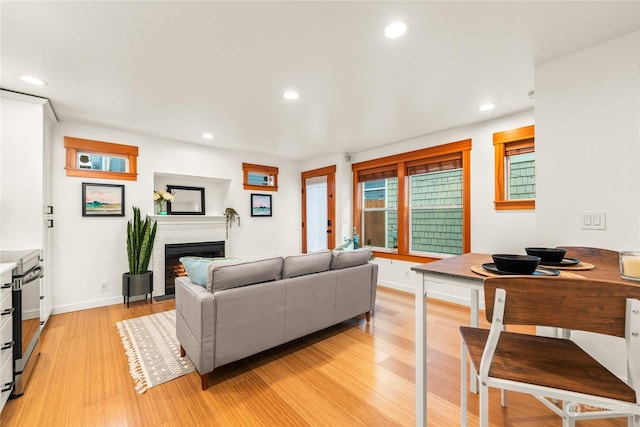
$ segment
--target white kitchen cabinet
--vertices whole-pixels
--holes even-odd
[[[14,343],[13,336],[12,278],[12,270],[16,264],[0,264],[0,411],[1,411],[9,397],[13,389],[13,347]]]
[[[55,231],[54,212],[51,200],[51,152],[52,128],[57,120],[48,99],[2,90],[0,94],[1,105],[0,176],[0,250],[41,249],[44,258],[43,265],[45,270],[41,291],[41,318],[43,325],[47,320],[52,310],[51,291],[54,265],[48,263],[54,246],[53,241]]]

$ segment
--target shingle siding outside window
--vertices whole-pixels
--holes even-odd
[[[462,169],[452,170],[411,176],[411,251],[451,254],[462,254],[462,232],[463,226],[462,203]]]
[[[510,166],[509,187],[509,200],[522,199],[535,199],[535,162],[533,158],[533,153],[526,154],[515,156],[511,156]]]

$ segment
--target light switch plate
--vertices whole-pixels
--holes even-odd
[[[581,216],[581,229],[592,230],[602,230],[606,229],[606,212],[584,212]]]

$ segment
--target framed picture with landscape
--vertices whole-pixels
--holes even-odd
[[[272,217],[272,196],[264,194],[251,194],[251,217]]]
[[[82,183],[82,217],[100,217],[125,216],[124,210],[125,198],[124,200],[125,185],[123,185],[88,183]]]

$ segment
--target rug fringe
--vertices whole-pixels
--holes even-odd
[[[138,394],[143,394],[149,387],[146,377],[143,372],[141,363],[134,349],[134,343],[131,336],[127,332],[125,325],[121,322],[117,322],[116,325],[122,340],[123,345],[125,348],[125,353],[128,359],[129,363],[130,374],[136,384],[135,389]]]

